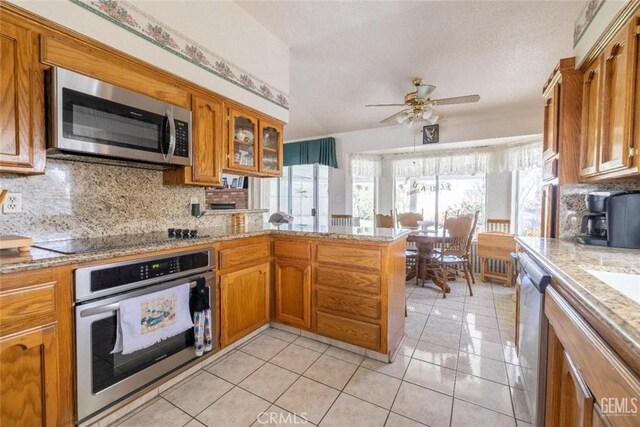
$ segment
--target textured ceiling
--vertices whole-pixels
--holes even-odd
[[[542,86],[560,58],[572,56],[572,40],[573,22],[584,5],[584,1],[438,1],[411,2],[407,1],[341,2],[317,1],[237,1],[240,6],[291,48],[290,97],[290,121],[285,130],[286,140],[382,126],[377,122],[399,110],[393,107],[365,108],[364,104],[402,102],[403,95],[412,90],[411,79],[415,76],[424,76],[426,82],[437,86],[434,99],[478,93],[482,100],[476,104],[438,107],[439,112],[446,117],[493,113],[542,106],[541,93]]]

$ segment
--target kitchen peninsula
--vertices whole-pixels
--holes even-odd
[[[379,360],[390,361],[400,347],[404,333],[405,301],[405,248],[407,231],[395,229],[331,227],[318,228],[286,225],[282,226],[250,226],[243,232],[230,232],[226,227],[199,231],[202,237],[114,249],[96,249],[74,254],[61,254],[35,248],[24,257],[2,255],[0,263],[0,301],[3,313],[2,324],[3,347],[14,353],[15,367],[8,358],[2,370],[24,369],[45,377],[40,396],[46,396],[47,417],[74,422],[73,345],[74,281],[80,268],[122,264],[152,257],[164,258],[195,251],[212,251],[213,256],[215,320],[214,353],[231,348],[255,331],[274,321],[281,328],[298,331]],[[24,358],[18,356],[24,352],[41,354],[24,367]],[[9,334],[16,339],[6,339]]]

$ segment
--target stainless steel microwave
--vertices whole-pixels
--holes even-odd
[[[169,165],[190,165],[192,152],[191,147],[191,112],[186,109],[160,101],[132,91],[61,68],[53,68],[50,77],[50,135],[48,152],[82,154]]]

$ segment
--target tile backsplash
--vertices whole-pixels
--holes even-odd
[[[622,180],[608,183],[595,183],[565,184],[560,186],[559,190],[560,210],[559,215],[560,221],[559,228],[560,238],[572,238],[580,234],[581,219],[587,212],[586,210],[584,196],[588,193],[594,192],[615,191],[640,191],[640,180]]]
[[[162,185],[162,171],[62,160],[48,159],[46,174],[28,177],[10,174],[0,174],[0,187],[9,191],[22,193],[23,206],[20,214],[1,214],[0,234],[16,234],[32,237],[37,241],[138,233],[165,230],[170,227],[202,229],[230,225],[230,214],[205,215],[197,219],[190,214],[190,199],[195,196],[204,208],[205,190],[197,187],[173,186]],[[248,224],[262,223],[263,212],[247,213]]]

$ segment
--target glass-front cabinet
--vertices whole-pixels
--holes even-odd
[[[280,175],[282,168],[282,127],[274,125],[264,121],[260,121],[260,172],[272,175]]]
[[[229,168],[244,171],[258,171],[259,167],[259,162],[258,119],[253,115],[234,109],[229,109]]]

